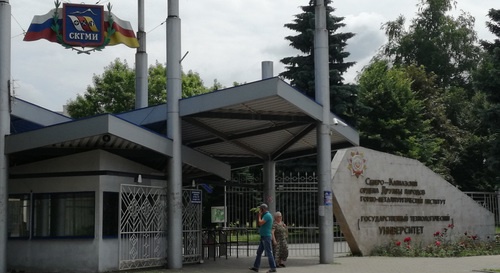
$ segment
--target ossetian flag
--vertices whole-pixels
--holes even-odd
[[[57,35],[51,28],[54,21],[54,14],[56,9],[53,9],[46,14],[42,15],[35,15],[24,38],[24,41],[34,41],[42,39],[45,39],[51,42],[57,42]],[[132,48],[138,48],[139,44],[130,22],[121,19],[112,13],[111,14],[113,21],[112,28],[116,31],[110,38],[108,46],[115,45],[122,43]],[[62,12],[62,8],[58,8],[58,18],[57,23],[59,26],[59,34],[62,35],[63,25]],[[109,12],[105,10],[104,19],[104,36],[107,36],[107,30],[109,26],[108,16]]]

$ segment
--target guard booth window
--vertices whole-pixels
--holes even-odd
[[[75,193],[53,193],[33,194],[33,237],[94,237],[95,221],[95,192],[77,192]]]
[[[119,192],[103,192],[103,223],[102,230],[103,238],[117,238],[118,236],[119,209]]]
[[[14,195],[9,195],[8,202],[8,238],[29,238],[30,216],[30,198],[29,194],[16,194]]]

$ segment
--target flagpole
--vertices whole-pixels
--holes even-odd
[[[182,268],[182,214],[183,209],[182,204],[182,168],[181,147],[182,143],[181,134],[181,126],[179,110],[179,102],[182,93],[181,70],[181,21],[179,17],[179,0],[168,0],[167,35],[167,130],[167,137],[172,140],[172,157],[168,162],[167,168],[168,172],[167,190],[168,192],[168,212],[167,263],[168,268],[173,269],[178,269]]]
[[[5,137],[10,134],[10,94],[11,60],[11,7],[8,0],[0,0],[0,272],[7,272],[7,242],[8,234],[7,217],[8,213],[7,209],[8,201],[8,169],[9,171],[8,157],[5,153]]]
[[[136,57],[136,96],[135,107],[136,109],[143,108],[148,106],[148,64],[146,46],[146,38],[145,25],[144,21],[145,15],[144,0],[138,0],[138,27],[137,38],[139,42],[139,48],[137,48]]]
[[[331,155],[330,124],[330,97],[329,74],[329,68],[328,33],[326,21],[326,11],[325,0],[316,0],[315,11],[314,59],[315,75],[315,96],[316,100],[322,107],[322,120],[317,123],[317,134],[318,182],[319,241],[320,259],[320,264],[329,264],[333,263],[333,210],[331,199],[333,193],[331,181]]]

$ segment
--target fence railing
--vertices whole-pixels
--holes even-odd
[[[497,227],[500,227],[500,209],[499,205],[500,201],[500,191],[496,191],[498,192],[463,192],[466,194],[482,206],[492,212],[495,216],[495,223]]]
[[[254,256],[258,247],[260,237],[256,228],[222,228],[218,229],[204,229],[202,235],[203,259],[214,259],[224,257],[245,257]],[[319,244],[318,227],[303,228],[303,227],[296,228],[290,227],[289,232],[288,243],[289,257],[315,257],[319,256]],[[342,235],[338,232],[334,237],[334,253],[338,256],[344,256],[350,254],[350,250]]]

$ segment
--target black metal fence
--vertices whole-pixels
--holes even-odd
[[[226,223],[216,228],[203,230],[203,258],[210,259],[220,257],[254,256],[258,246],[259,239],[256,223],[256,214],[250,210],[263,201],[263,184],[261,178],[252,177],[251,182],[240,177],[233,177],[233,181],[239,181],[242,186],[229,186],[225,189]],[[317,215],[318,215],[317,207],[318,181],[315,173],[298,173],[279,176],[275,178],[276,190],[276,210],[283,213],[283,221],[287,224],[289,231],[289,257],[319,256],[319,232]],[[496,225],[500,227],[500,212],[499,208],[500,192],[464,192],[471,198],[495,214]],[[350,254],[350,250],[338,225],[335,221],[334,226],[334,255],[339,256]]]
[[[500,210],[499,206],[500,200],[500,191],[496,191],[498,192],[463,192],[466,194],[485,208],[492,212],[495,216],[495,223],[497,227],[500,227]]]

